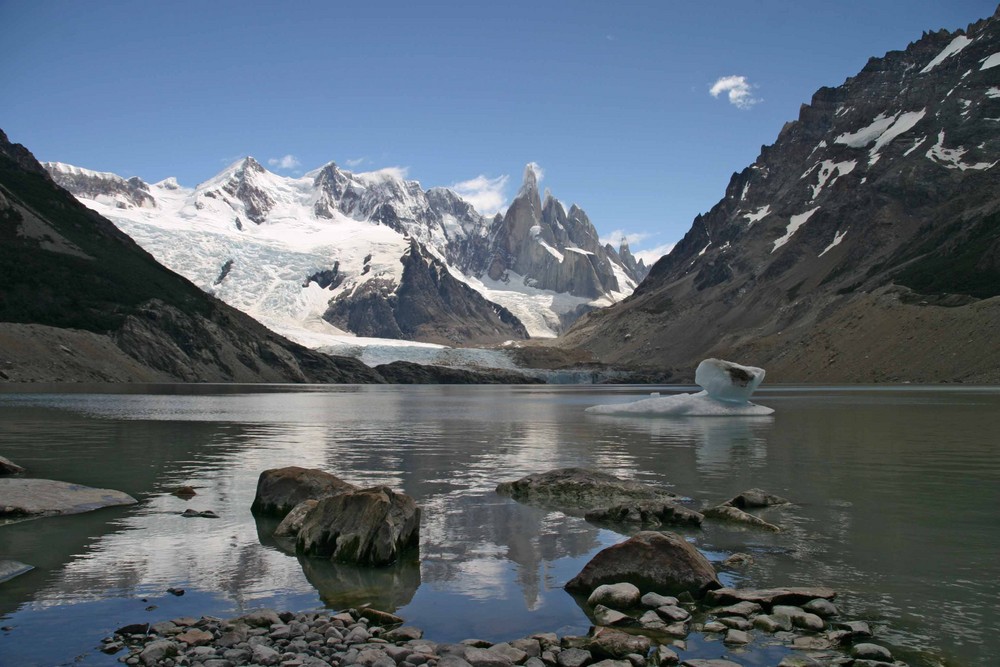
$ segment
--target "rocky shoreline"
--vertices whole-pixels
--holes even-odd
[[[370,608],[300,613],[259,610],[230,620],[211,617],[175,619],[154,624],[142,623],[125,626],[103,640],[100,650],[124,664],[148,667],[236,667],[244,665],[303,667],[359,665],[363,667],[538,667],[731,667],[770,664],[786,667],[840,666],[847,667],[906,666],[885,647],[872,641],[872,629],[866,621],[841,619],[828,588],[796,588],[761,590],[718,589],[700,603],[689,596],[642,595],[629,583],[601,587],[588,598],[587,606],[596,623],[586,636],[562,636],[545,632],[497,644],[472,638],[458,643],[439,643],[423,637],[423,632],[397,616]],[[685,657],[685,653],[704,654],[705,650],[688,651],[692,633],[700,633],[706,643],[722,643],[721,658]],[[782,655],[779,662],[761,662],[760,649],[774,646]]]

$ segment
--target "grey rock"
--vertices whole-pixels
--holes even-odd
[[[638,622],[634,619],[620,612],[599,604],[593,610],[593,614],[596,624],[600,626],[623,626],[634,625]]]
[[[296,544],[298,550],[308,555],[340,561],[369,565],[385,565],[396,561],[406,549],[419,545],[420,510],[411,497],[384,487],[375,487],[325,498],[308,514],[299,533]]]
[[[600,661],[593,663],[593,667],[633,667],[633,663],[628,660],[605,659]]]
[[[804,610],[815,614],[823,618],[829,618],[840,614],[837,608],[831,601],[820,598],[808,602],[803,607]]]
[[[165,639],[152,641],[144,647],[138,657],[146,667],[154,667],[159,661],[176,656],[178,652],[178,647],[176,643]]]
[[[702,626],[702,631],[708,633],[726,633],[729,629],[727,626],[718,621],[709,621]]]
[[[628,583],[618,583],[614,584],[605,584],[597,587],[589,596],[587,602],[590,606],[602,605],[615,609],[630,609],[637,606],[641,597],[639,589],[635,585]]]
[[[297,536],[300,529],[307,514],[318,504],[318,500],[314,499],[307,499],[295,506],[284,518],[279,524],[275,530],[274,537],[289,537],[293,538]]]
[[[510,645],[519,650],[524,652],[527,657],[540,657],[541,653],[541,643],[539,639],[535,638],[523,638],[511,641]]]
[[[528,655],[526,651],[516,648],[510,644],[505,642],[501,642],[493,645],[488,650],[497,654],[508,660],[514,664],[521,664],[527,659]]]
[[[396,661],[391,658],[384,650],[373,648],[369,648],[360,651],[354,663],[366,667],[396,667]]]
[[[739,664],[725,659],[688,659],[681,663],[682,667],[741,667]]]
[[[499,653],[494,652],[486,648],[469,647],[465,652],[465,659],[474,667],[510,667],[515,663],[507,657]]]
[[[532,656],[527,659],[524,664],[524,667],[545,667],[547,663],[545,662],[539,657]]]
[[[792,644],[792,648],[799,650],[809,650],[818,651],[830,649],[833,646],[829,639],[823,636],[815,635],[807,635],[794,638]]]
[[[0,478],[0,517],[11,516],[56,515],[83,513],[110,506],[131,505],[137,502],[132,496],[116,490],[95,488],[55,480],[12,478]]]
[[[270,626],[281,624],[281,620],[274,610],[257,610],[244,615],[236,619],[236,623],[242,623],[248,626],[256,628],[270,628]]]
[[[887,649],[879,645],[872,643],[860,643],[854,645],[851,650],[851,656],[856,659],[872,660],[886,662],[891,662],[893,659],[891,652]]]
[[[792,654],[794,655],[785,656],[779,664],[778,667],[827,667],[828,663],[824,663],[810,656],[798,654]]]
[[[741,616],[747,618],[762,611],[761,605],[753,602],[743,601],[735,604],[713,609],[712,613],[718,616]]]
[[[703,512],[704,516],[707,517],[759,528],[773,532],[781,532],[781,528],[760,518],[735,507],[727,505],[719,505],[719,506],[708,509]]]
[[[311,499],[318,500],[351,491],[356,491],[357,487],[325,471],[289,466],[289,467],[265,470],[259,476],[255,497],[251,509],[252,513],[284,517],[303,501]]]
[[[405,641],[418,640],[423,637],[423,631],[418,628],[410,626],[404,626],[391,630],[383,635],[388,641]]]
[[[587,649],[597,658],[623,658],[628,655],[637,653],[643,655],[648,654],[651,644],[650,638],[639,635],[635,635],[611,628],[605,627],[596,627],[587,641]]]
[[[751,637],[747,632],[736,629],[729,629],[726,634],[723,641],[727,644],[743,645],[751,643]]]
[[[602,550],[586,565],[580,573],[566,584],[566,589],[572,592],[590,593],[598,586],[606,583],[631,582],[643,590],[667,594],[687,592],[700,596],[710,589],[721,587],[714,569],[704,556],[681,536],[671,533],[645,531],[637,534],[624,542]]]
[[[735,630],[745,631],[749,630],[752,626],[749,620],[745,618],[737,616],[728,616],[717,619],[719,623],[731,629],[737,629]]]
[[[678,603],[677,597],[661,595],[657,593],[646,593],[641,597],[640,601],[643,606],[655,609],[662,606],[676,606]]]
[[[667,625],[655,611],[650,610],[641,615],[638,620],[640,626],[645,629],[656,631],[665,631],[667,626]]]
[[[661,644],[657,646],[653,654],[652,658],[654,665],[661,666],[667,666],[679,664],[679,657],[673,650]]]
[[[864,621],[856,620],[837,623],[835,627],[849,632],[852,639],[873,637],[873,634],[868,623]]]
[[[751,566],[755,561],[752,555],[740,552],[730,554],[722,563],[723,566],[729,568]]]
[[[437,667],[473,667],[470,663],[462,657],[457,655],[449,655],[443,655],[437,663]],[[341,664],[350,664],[346,660]]]
[[[590,651],[579,648],[567,648],[558,653],[556,659],[558,667],[584,667],[593,661],[593,657]]]
[[[655,610],[657,614],[665,620],[671,622],[684,621],[690,618],[690,614],[687,610],[675,605],[665,605]]]
[[[793,624],[791,618],[783,614],[769,615],[764,614],[754,617],[752,621],[753,627],[772,633],[780,631],[791,631]]]

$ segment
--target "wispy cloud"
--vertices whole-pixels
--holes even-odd
[[[363,175],[373,179],[390,180],[406,180],[408,173],[408,167],[391,166],[372,171],[366,172]]]
[[[268,164],[273,167],[287,170],[294,169],[301,166],[301,162],[293,155],[289,154],[279,158],[272,158],[268,159]]]
[[[726,93],[729,102],[738,108],[748,110],[763,100],[753,94],[752,90],[756,87],[748,82],[745,76],[730,75],[718,79],[711,87],[709,93],[717,99],[721,94]]]
[[[627,242],[631,247],[632,244],[639,243],[653,235],[645,232],[630,232],[620,229],[616,229],[600,237],[600,242],[604,245],[610,244],[617,249],[623,240]]]
[[[652,248],[639,251],[634,251],[633,254],[637,260],[642,260],[646,266],[650,266],[663,256],[667,254],[675,247],[676,243],[668,243]]]
[[[363,164],[368,160],[364,157],[360,157],[358,158],[345,160],[345,165],[350,168],[355,168]]]
[[[454,191],[467,201],[481,214],[485,216],[491,216],[502,210],[505,206],[506,200],[505,189],[509,179],[508,175],[504,175],[494,178],[490,178],[484,175],[480,175],[475,178],[460,182],[450,186]]]

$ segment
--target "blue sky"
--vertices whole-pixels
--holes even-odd
[[[188,187],[209,178],[239,156],[252,155],[279,174],[302,173],[332,160],[359,171],[399,166],[425,187],[464,185],[482,208],[497,208],[517,193],[525,163],[536,162],[545,174],[541,184],[566,203],[579,203],[606,239],[628,232],[634,250],[677,242],[696,216],[719,201],[731,174],[748,165],[821,85],[838,86],[874,56],[902,48],[928,30],[961,28],[996,11],[996,3],[978,0],[787,1],[643,2],[304,2],[147,2],[0,0],[0,128],[40,158],[156,181],[173,175]]]

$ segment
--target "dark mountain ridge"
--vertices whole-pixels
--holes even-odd
[[[821,88],[750,166],[732,176],[723,199],[707,213],[696,217],[690,230],[670,254],[656,263],[631,298],[580,320],[562,342],[571,348],[592,353],[603,362],[636,367],[690,369],[705,356],[723,356],[767,368],[772,378],[787,381],[1000,381],[1000,347],[995,344],[996,325],[1000,322],[1000,52],[1000,16],[995,15],[959,31],[926,33],[906,49],[871,59],[862,71],[837,88]]]

